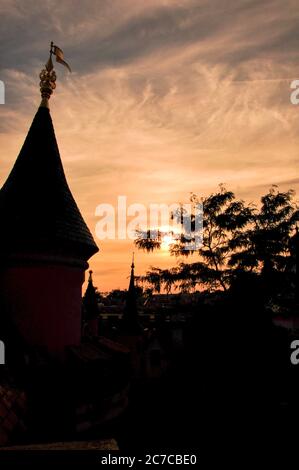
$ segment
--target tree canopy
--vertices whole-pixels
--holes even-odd
[[[194,227],[195,214],[191,214],[191,224],[187,230],[182,221],[181,232],[169,247],[170,254],[179,257],[192,258],[192,262],[179,262],[177,266],[171,269],[161,269],[157,267],[152,267],[141,280],[152,287],[157,293],[163,289],[167,292],[177,288],[183,291],[190,291],[195,289],[208,290],[219,290],[227,291],[238,277],[245,273],[251,273],[257,275],[271,283],[275,276],[284,274],[286,276],[294,273],[295,239],[299,213],[293,190],[281,192],[276,186],[272,186],[267,193],[261,197],[259,206],[238,199],[221,184],[218,191],[200,200],[192,193],[190,199],[191,203],[201,202],[203,206],[202,244],[194,249],[185,249],[186,241],[190,242],[190,233],[195,238]],[[148,227],[147,232],[138,232],[135,243],[138,248],[149,252],[160,248],[165,234],[157,227]],[[179,219],[183,214],[179,211],[172,216]]]

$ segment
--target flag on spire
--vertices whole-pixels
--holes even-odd
[[[65,66],[69,71],[70,72],[71,72],[71,68],[70,67],[64,59],[64,55],[62,49],[61,50],[58,46],[51,44],[52,48],[51,51],[56,57],[56,61],[61,64]]]

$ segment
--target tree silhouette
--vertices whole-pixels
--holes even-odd
[[[231,248],[237,251],[231,255],[230,266],[236,266],[245,270],[260,270],[264,273],[275,270],[280,271],[285,269],[288,257],[290,254],[290,240],[298,220],[298,210],[294,201],[294,191],[280,192],[276,186],[272,186],[268,193],[261,198],[261,204],[260,212],[256,210],[250,227],[246,230],[241,231],[237,230],[234,235],[230,243]]]
[[[298,209],[294,200],[294,191],[290,190],[285,192],[280,192],[276,186],[272,186],[267,194],[261,198],[261,206],[259,211],[255,211],[254,217],[251,225],[242,231],[237,230],[231,240],[230,245],[234,252],[230,258],[229,265],[234,268],[236,273],[245,272],[252,272],[259,273],[263,285],[264,293],[268,298],[279,297],[286,289],[291,277],[289,268],[295,264],[292,260],[296,255],[294,246],[296,225],[298,221]]]
[[[178,287],[182,290],[189,291],[200,285],[202,289],[215,290],[220,289],[225,291],[230,287],[233,280],[242,272],[255,272],[261,275],[266,283],[271,284],[273,273],[284,272],[290,262],[291,250],[290,240],[294,232],[298,216],[298,209],[294,200],[294,191],[281,192],[274,186],[270,188],[269,192],[261,198],[261,205],[260,209],[253,205],[237,199],[233,192],[227,190],[221,184],[218,191],[201,200],[203,204],[203,220],[202,243],[199,248],[186,250],[186,241],[190,242],[190,228],[187,233],[183,224],[181,234],[170,247],[170,253],[175,256],[181,256],[188,257],[197,253],[199,261],[191,263],[180,262],[177,267],[167,270],[152,267],[141,280],[154,287],[155,292],[160,292],[163,286],[169,293],[172,287]],[[158,229],[154,230],[149,228],[146,232],[139,232],[135,242],[138,248],[148,251],[160,249],[164,234]],[[194,226],[195,215],[191,213],[191,233]],[[179,211],[172,216],[179,220],[183,213]],[[195,203],[199,200],[192,193],[190,202]],[[151,237],[154,232],[157,236]]]

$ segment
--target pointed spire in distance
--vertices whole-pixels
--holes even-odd
[[[134,257],[134,252],[132,258],[130,281],[129,285],[123,317],[123,325],[126,332],[133,335],[138,334],[142,331],[142,329],[139,323],[138,318],[137,293],[135,283],[135,275],[134,270],[135,266]]]
[[[131,293],[131,296],[135,296],[135,276],[134,271],[135,267],[134,258],[134,253],[133,251],[132,257],[131,270],[130,281],[129,286],[128,293]]]
[[[94,271],[90,270],[89,273],[88,285],[85,293],[83,299],[83,303],[86,310],[86,315],[87,319],[95,318],[97,317],[99,312],[97,288],[93,286],[93,280],[92,276],[93,272]]]

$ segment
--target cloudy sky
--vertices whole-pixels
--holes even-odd
[[[224,183],[239,196],[253,202],[275,182],[281,189],[298,188],[299,107],[290,103],[290,82],[299,78],[299,0],[45,0],[41,2],[30,0],[1,0],[0,80],[6,84],[6,104],[0,106],[0,185],[4,182],[23,142],[40,100],[38,74],[48,57],[49,44],[51,40],[62,48],[73,70],[71,75],[59,64],[56,69],[58,75],[57,88],[50,101],[51,112],[62,159],[70,187],[88,225],[94,234],[96,221],[95,208],[100,202],[116,205],[118,195],[126,195],[129,203],[161,203],[186,202],[191,191],[203,196],[216,190],[219,183]],[[99,242],[101,251],[90,260],[99,290],[127,287],[131,254],[133,246],[131,241],[108,240]],[[163,267],[175,265],[176,259],[170,258],[166,250],[153,255],[137,252],[136,257],[137,273],[141,274],[151,265]]]

